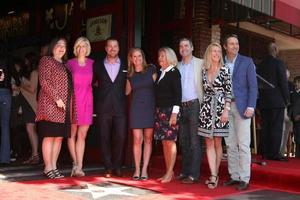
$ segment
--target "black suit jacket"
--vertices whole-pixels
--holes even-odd
[[[127,75],[127,67],[125,66],[123,61],[121,61],[120,68],[114,83],[110,78],[108,73],[104,65],[104,60],[100,60],[95,62],[93,66],[94,73],[93,71],[94,77],[94,82],[98,82],[96,87],[94,89],[95,101],[95,113],[100,114],[126,114],[126,109],[127,104],[126,102],[125,87]]]
[[[286,72],[286,68],[283,62],[280,60],[269,55],[262,62],[259,66],[257,70],[257,74],[261,75],[261,76],[275,86],[275,88],[271,88],[261,89],[259,91],[259,105],[260,109],[267,109],[284,108],[289,104],[290,98],[290,97]]]

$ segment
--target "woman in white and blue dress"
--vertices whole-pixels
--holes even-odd
[[[227,137],[229,133],[229,121],[228,121],[231,99],[231,81],[229,69],[224,66],[222,55],[222,50],[220,44],[216,43],[212,43],[207,48],[204,57],[204,69],[202,73],[202,76],[204,95],[200,110],[200,119],[198,131],[198,134],[205,137],[207,157],[211,173],[210,178],[206,182],[208,188],[212,189],[218,186],[218,173],[222,155],[222,137]]]

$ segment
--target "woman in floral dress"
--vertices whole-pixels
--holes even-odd
[[[211,173],[211,177],[206,182],[208,188],[212,189],[218,186],[218,172],[222,156],[222,137],[228,136],[229,132],[229,124],[228,117],[230,108],[231,96],[231,81],[229,69],[224,66],[222,55],[222,50],[220,44],[216,43],[212,43],[207,48],[204,57],[203,83],[204,95],[200,110],[200,121],[198,130],[198,134],[205,137],[206,149],[208,161]]]

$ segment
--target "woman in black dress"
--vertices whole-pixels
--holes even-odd
[[[152,150],[152,142],[154,121],[155,107],[154,84],[157,76],[156,73],[156,69],[154,65],[148,65],[145,58],[144,52],[139,48],[132,48],[128,54],[128,79],[126,85],[126,92],[127,96],[131,91],[132,95],[130,109],[130,127],[133,133],[133,149],[135,164],[135,171],[133,175],[133,180],[147,180],[148,176],[147,169]],[[142,154],[143,151],[143,164],[142,171],[140,171],[140,165]],[[142,144],[144,140],[144,148],[142,152]]]
[[[179,127],[178,124],[179,111],[181,103],[182,96],[181,81],[180,73],[176,66],[178,62],[175,52],[171,48],[167,47],[159,48],[158,55],[158,61],[161,68],[161,72],[155,86],[156,102],[156,113],[154,133],[154,138],[157,140],[162,140],[164,156],[166,167],[166,172],[164,176],[158,179],[160,181],[163,183],[169,182],[173,179],[174,175],[173,169],[175,164],[177,151],[176,144],[177,136]]]
[[[21,76],[20,93],[19,100],[20,98],[23,114],[23,119],[26,125],[26,129],[31,146],[31,155],[28,159],[23,162],[23,164],[39,164],[38,143],[38,136],[37,136],[35,120],[37,104],[37,98],[38,76],[38,72],[37,68],[38,58],[36,54],[32,52],[26,54],[24,58],[25,60],[24,64],[20,72]]]

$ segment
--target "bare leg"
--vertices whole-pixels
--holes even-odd
[[[53,169],[57,169],[57,160],[61,149],[62,139],[64,138],[60,137],[56,137],[52,138],[54,139],[52,150],[52,155],[51,160]]]
[[[168,150],[167,148],[164,140],[162,140],[163,151],[165,164],[166,170],[167,171],[169,165],[168,154]],[[166,173],[161,177],[156,180],[160,181],[164,179],[166,175]]]
[[[36,132],[35,125],[34,123],[26,123],[26,128],[30,142],[32,151],[32,156],[37,156],[38,154],[38,137]]]
[[[216,176],[217,175],[216,164],[216,152],[214,143],[214,139],[210,138],[205,138],[206,146],[206,152],[208,161],[211,174],[212,175]]]
[[[168,162],[167,171],[164,177],[161,181],[163,183],[167,183],[171,181],[174,175],[174,171],[173,171],[176,159],[177,150],[175,141],[163,141],[163,143],[166,147],[167,153],[167,159],[165,158],[167,161]]]
[[[152,146],[153,132],[153,128],[146,128],[148,129],[144,129],[144,144],[143,161],[143,166],[141,176],[144,177],[148,177],[148,173],[147,172],[148,166],[152,151]]]
[[[140,176],[140,164],[142,152],[143,133],[143,130],[141,129],[133,129],[133,149],[135,165],[135,171],[133,175],[134,176]]]
[[[76,142],[77,130],[78,127],[77,124],[72,124],[71,127],[71,136],[67,141],[68,147],[71,157],[73,161],[73,165],[77,165],[76,152],[75,146]]]
[[[222,158],[223,151],[222,146],[222,138],[220,137],[214,137],[214,146],[216,154],[216,174],[217,176],[219,172],[219,168]]]
[[[42,143],[42,150],[43,158],[45,166],[44,168],[44,172],[47,172],[54,169],[54,166],[52,164],[52,151],[53,147],[54,139],[53,137],[44,137]]]
[[[77,170],[82,170],[83,163],[83,159],[85,148],[85,141],[86,137],[89,127],[89,125],[81,125],[83,126],[79,126],[78,129],[76,145],[76,156],[77,166]]]

